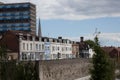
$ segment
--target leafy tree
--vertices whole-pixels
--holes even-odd
[[[0,80],[7,80],[7,73],[6,75],[7,71],[6,69],[7,65],[7,58],[6,47],[4,46],[0,46]]]
[[[90,49],[91,47],[93,50],[96,45],[94,41],[91,40],[87,40],[84,42],[90,46]]]
[[[114,80],[115,79],[114,74],[114,68],[115,70],[113,63],[112,62],[114,61],[110,60],[110,59],[101,48],[99,44],[99,40],[98,40],[97,36],[96,36],[94,41],[89,41],[91,40],[87,41],[85,42],[87,42],[91,45],[90,46],[94,49],[95,53],[92,60],[93,66],[92,70],[91,68],[90,70],[91,76],[90,80]]]
[[[100,46],[99,41],[97,35],[96,35],[94,39],[95,44],[98,46]]]
[[[36,67],[34,63],[30,62],[21,62],[17,64],[16,71],[16,75],[15,80],[39,80],[39,76],[35,67]]]
[[[116,67],[117,71],[118,69],[119,71],[116,75],[117,78],[120,79],[120,62],[118,61],[119,62],[115,61],[117,62]]]
[[[38,62],[33,62],[29,61],[27,62],[17,62],[13,60],[9,61],[7,58],[7,54],[6,47],[4,46],[0,46],[0,80],[39,80],[38,65],[39,65]]]
[[[4,45],[0,46],[0,61],[2,61],[5,60],[3,61],[7,60],[7,52],[6,47],[7,46]]]
[[[16,67],[15,70],[16,68],[15,74],[16,72],[15,79],[16,80],[25,80],[24,77],[25,77],[24,74],[24,65],[20,62],[21,63],[16,63]]]
[[[32,62],[27,62],[29,63],[25,64],[24,69],[25,67],[25,80],[37,80],[36,78],[37,76],[36,75],[38,74],[35,74],[36,72],[35,68],[34,70],[35,66]]]

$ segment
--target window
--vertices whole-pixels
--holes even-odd
[[[30,59],[33,60],[34,58],[34,54],[31,53],[30,55]]]
[[[47,46],[47,50],[50,50],[50,48],[51,47]]]
[[[64,51],[64,47],[62,47],[62,51]]]
[[[57,59],[57,54],[53,54],[53,59]]]
[[[59,48],[58,46],[58,50],[59,52]]]
[[[27,51],[29,48],[28,49],[29,45],[27,44]]]
[[[44,48],[44,44],[42,44],[42,51]]]
[[[22,53],[22,60],[27,60],[27,54],[26,53]]]
[[[39,44],[39,50],[41,50],[41,44]]]
[[[36,60],[40,60],[40,53],[38,52],[35,53],[35,58]]]
[[[66,50],[67,52],[67,48],[66,46]]]
[[[38,50],[38,44],[36,44],[36,50]]]
[[[55,47],[53,45],[52,50],[53,51],[55,51]]]
[[[25,43],[23,43],[23,50],[25,50]]]
[[[69,58],[69,54],[66,54],[66,58]]]
[[[56,52],[58,50],[57,46],[56,48]]]
[[[32,50],[32,43],[30,43],[30,50]]]

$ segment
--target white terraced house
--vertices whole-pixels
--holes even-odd
[[[36,36],[32,36],[28,34],[27,35],[25,40],[25,38],[21,33],[20,40],[20,44],[19,42],[20,46],[19,44],[20,48],[20,60],[28,60],[26,61],[31,60],[43,60],[44,52],[44,42],[41,41],[41,38],[35,37]]]
[[[52,38],[44,37],[43,40],[45,43],[45,59],[49,59],[47,60],[52,59],[61,59],[68,58],[72,58],[72,46],[71,41],[66,39],[62,39],[62,37],[57,38],[59,39]]]

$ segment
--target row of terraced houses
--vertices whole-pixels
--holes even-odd
[[[36,7],[34,4],[30,3],[0,3],[0,45],[2,46],[6,46],[8,58],[9,60],[13,59],[17,60],[26,61],[33,60],[31,61],[38,60],[45,60],[56,59],[75,58],[80,58],[78,57],[87,58],[91,58],[94,53],[92,49],[90,49],[89,45],[84,42],[84,38],[82,37],[80,37],[80,41],[76,42],[77,41],[72,41],[68,39],[63,39],[62,37],[54,38],[47,37],[43,37],[41,33],[41,29],[40,22],[39,23],[38,29],[36,30]],[[36,34],[36,32],[38,30],[38,34]]]
[[[31,60],[35,61],[33,60],[44,60],[57,59],[74,58],[91,58],[93,54],[93,53],[92,49],[89,48],[89,44],[88,46],[83,40],[82,42],[83,37],[81,37],[81,41],[79,42],[72,41],[68,39],[62,39],[62,37],[55,38],[41,37],[36,36],[29,33],[29,34],[24,32],[18,31],[8,31],[1,36],[0,45],[5,45],[7,46],[8,58],[11,59],[15,59],[27,61]]]

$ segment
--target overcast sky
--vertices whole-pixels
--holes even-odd
[[[2,2],[8,3],[23,2],[31,2],[36,5],[37,10],[37,18],[41,18],[42,32],[44,37],[45,36],[55,37],[60,36],[67,37],[73,39],[78,40],[80,36],[85,36],[86,39],[91,39],[94,37],[93,34],[94,33],[96,28],[98,28],[98,32],[99,30],[101,33],[99,36],[101,40],[102,44],[107,45],[115,45],[120,46],[120,0],[0,0]]]
[[[37,16],[42,18],[43,19],[59,19],[76,20],[87,19],[103,17],[116,17],[120,16],[120,0],[2,0],[0,1],[8,3],[11,2],[9,3],[18,2],[31,2],[37,5],[37,14],[38,12]]]

